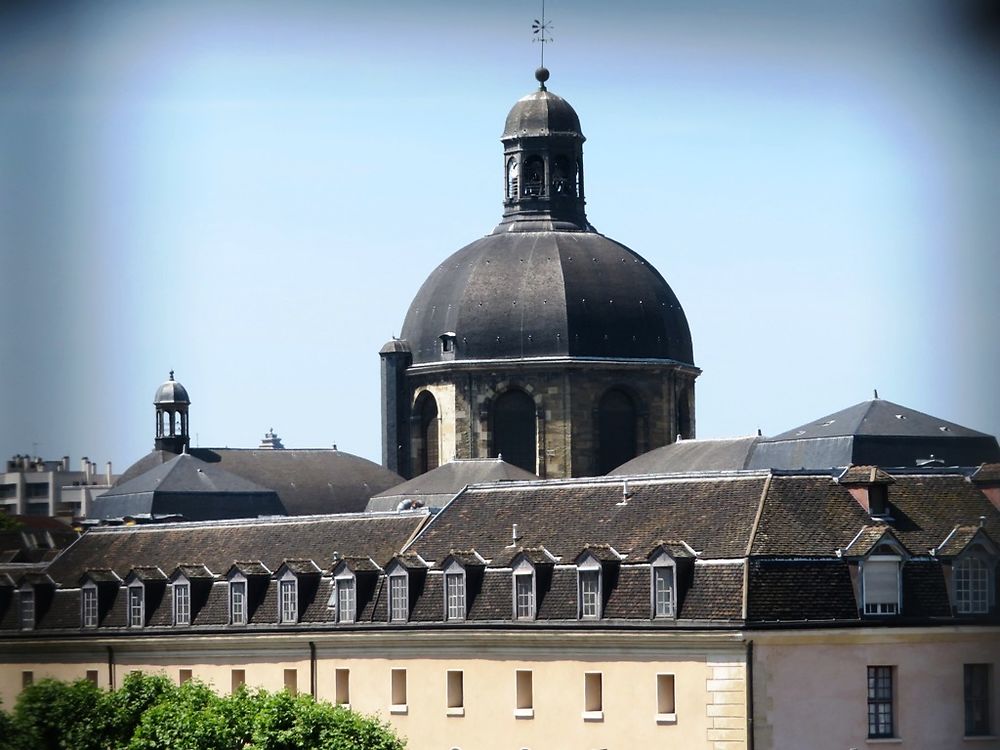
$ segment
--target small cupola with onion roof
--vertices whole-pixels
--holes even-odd
[[[517,101],[507,116],[501,140],[504,146],[505,176],[504,209],[503,218],[495,232],[553,230],[586,230],[590,228],[585,215],[582,146],[585,140],[577,114],[569,102],[547,90],[548,69],[541,67],[534,72],[540,88]]]
[[[155,449],[177,454],[186,453],[190,445],[188,411],[191,402],[185,387],[174,379],[174,371],[171,370],[167,381],[159,386],[154,397],[154,406],[156,413],[156,438],[154,443]]]

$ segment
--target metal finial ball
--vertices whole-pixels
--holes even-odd
[[[539,67],[535,72],[535,76],[536,80],[544,86],[545,82],[549,79],[550,73],[548,69],[544,67]]]

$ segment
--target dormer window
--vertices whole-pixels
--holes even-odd
[[[585,567],[581,566],[578,570],[579,586],[579,611],[581,619],[599,619],[601,615],[601,575],[600,564],[594,561],[594,567]]]
[[[356,580],[354,574],[338,576],[335,581],[337,601],[337,607],[336,614],[338,622],[347,623],[352,623],[356,621]]]
[[[466,580],[465,571],[458,564],[454,564],[444,573],[445,590],[446,620],[464,620],[466,615]]]
[[[984,614],[988,612],[990,605],[991,581],[990,568],[982,558],[973,552],[966,555],[954,564],[954,579],[956,610],[958,614]]]
[[[674,563],[667,554],[663,553],[652,562],[652,584],[653,614],[655,618],[672,618],[676,616],[676,579]]]
[[[231,578],[229,585],[230,623],[234,625],[246,625],[248,616],[247,611],[247,580],[240,576]]]
[[[145,605],[144,586],[140,581],[129,585],[127,589],[127,623],[128,627],[143,627],[145,624]]]
[[[89,628],[97,627],[99,618],[98,599],[98,592],[96,584],[92,583],[88,583],[83,586],[81,590],[81,617],[82,627]]]
[[[180,578],[173,583],[173,604],[174,624],[182,626],[191,624],[191,587],[190,582],[183,578]]]
[[[441,345],[441,350],[443,354],[449,354],[454,355],[457,337],[455,333],[449,331],[440,335],[439,338]]]
[[[389,575],[389,620],[395,622],[404,622],[408,620],[409,613],[408,590],[408,574],[401,569]]]
[[[23,629],[30,629],[34,628],[36,620],[35,593],[32,587],[23,587],[19,593],[19,613],[20,627]]]
[[[513,581],[514,613],[516,619],[531,620],[536,617],[536,579],[534,567],[526,560],[522,560],[513,570]]]
[[[883,518],[889,516],[890,512],[888,498],[888,486],[884,484],[873,484],[868,489],[868,494],[869,512],[870,516],[877,518]]]
[[[893,547],[884,544],[879,546],[861,563],[864,609],[865,615],[894,615],[900,612],[900,569],[902,558],[898,551]]]
[[[279,582],[279,622],[283,624],[295,624],[298,620],[298,599],[297,580],[294,574],[289,571],[285,575]]]

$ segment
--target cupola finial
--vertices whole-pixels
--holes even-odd
[[[540,43],[540,65],[535,74],[536,79],[539,81],[541,90],[546,90],[545,83],[549,76],[549,73],[544,64],[544,54],[545,44],[554,41],[550,33],[552,27],[550,23],[546,21],[545,14],[545,2],[542,0],[541,19],[535,19],[532,25],[533,41]]]

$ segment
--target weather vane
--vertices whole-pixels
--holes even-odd
[[[544,54],[545,44],[554,41],[549,32],[554,28],[546,21],[545,14],[545,2],[542,0],[542,8],[541,19],[535,19],[532,25],[533,35],[534,35],[533,42],[539,42],[541,47],[540,62],[540,67],[544,69]]]

